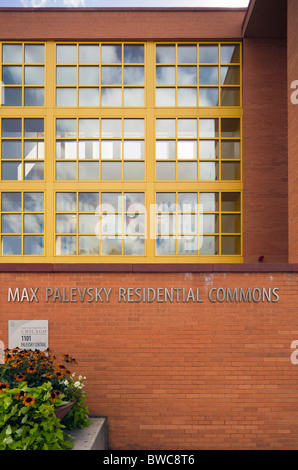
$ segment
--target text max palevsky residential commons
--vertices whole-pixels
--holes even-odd
[[[67,353],[76,358],[80,372],[86,377],[87,403],[92,416],[107,417],[109,449],[296,449],[298,445],[298,350],[297,282],[298,276],[298,4],[296,0],[251,0],[248,8],[0,8],[0,238],[0,340],[10,347],[9,321],[48,322],[48,345],[57,354]]]

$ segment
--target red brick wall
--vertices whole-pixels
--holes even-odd
[[[233,11],[225,10],[204,10],[189,9],[185,12],[181,9],[173,10],[164,10],[160,9],[152,10],[145,9],[137,10],[133,9],[121,10],[114,9],[97,11],[93,10],[72,10],[68,9],[48,10],[43,11],[29,9],[20,11],[20,10],[0,10],[0,19],[1,25],[0,38],[14,40],[120,40],[169,40],[228,39],[241,39],[241,26],[244,18],[245,10],[241,9]]]
[[[286,40],[244,39],[243,66],[243,157],[244,207],[243,227],[244,239],[244,263],[256,262],[262,254],[265,258],[265,263],[288,262],[288,205],[287,118],[287,57]]]
[[[296,0],[288,0],[288,87],[288,135],[289,157],[289,244],[289,261],[294,263],[298,261],[298,189],[297,185],[298,171],[297,159],[298,151],[298,134],[297,130],[298,124],[298,104],[292,104],[291,99],[291,94],[296,90],[291,88],[291,82],[298,80],[298,6]],[[297,93],[295,97],[297,100]]]
[[[88,403],[91,415],[108,416],[109,445],[111,449],[298,449],[298,403],[297,399],[298,367],[290,362],[292,340],[298,340],[297,291],[298,274],[294,272],[266,273],[224,273],[218,272],[198,273],[20,273],[1,273],[0,294],[0,339],[7,341],[8,319],[49,319],[49,342],[56,354],[67,353],[76,357],[78,364],[74,370],[87,377]],[[116,291],[120,287],[186,287],[199,288],[203,303],[118,303]],[[109,303],[45,303],[43,292],[46,287],[99,287],[113,287]],[[228,288],[279,288],[279,302],[239,303],[212,303],[208,301],[208,290],[219,287]],[[39,287],[39,303],[7,303],[7,287]]]

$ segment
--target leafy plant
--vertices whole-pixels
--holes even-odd
[[[56,407],[59,401],[55,402],[56,398],[55,394],[59,392],[63,394],[64,400],[67,402],[75,401],[75,404],[66,417],[61,421],[70,430],[74,429],[78,427],[82,428],[91,424],[88,418],[88,409],[85,403],[86,395],[83,389],[83,379],[80,375],[77,380],[68,368],[72,364],[76,364],[76,360],[67,354],[62,355],[62,360],[58,361],[55,355],[50,350],[42,351],[22,350],[18,348],[10,349],[5,350],[5,362],[4,366],[0,366],[0,381],[3,384],[7,383],[10,388],[18,387],[21,382],[26,383],[26,387],[38,387],[46,383],[50,383],[52,387],[51,398]]]
[[[0,385],[0,450],[64,450],[72,447],[72,443],[69,439],[65,439],[63,431],[64,427],[54,413],[54,406],[65,404],[61,392],[53,390],[52,383],[48,382],[36,387],[29,387],[26,382],[20,383],[16,388],[9,388],[9,384],[1,382]]]

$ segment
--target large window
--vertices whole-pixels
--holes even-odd
[[[33,262],[156,263],[242,262],[242,123],[241,44],[229,42],[190,42],[164,43],[142,42],[57,42],[11,42],[0,43],[0,71],[2,83],[0,130],[1,189],[1,249],[0,262],[15,261]]]

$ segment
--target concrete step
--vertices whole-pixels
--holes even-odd
[[[81,429],[77,429],[69,433],[76,439],[73,441],[74,445],[73,450],[108,450],[107,425],[107,418],[95,418],[97,417],[88,419],[93,423],[91,425],[85,428]]]

